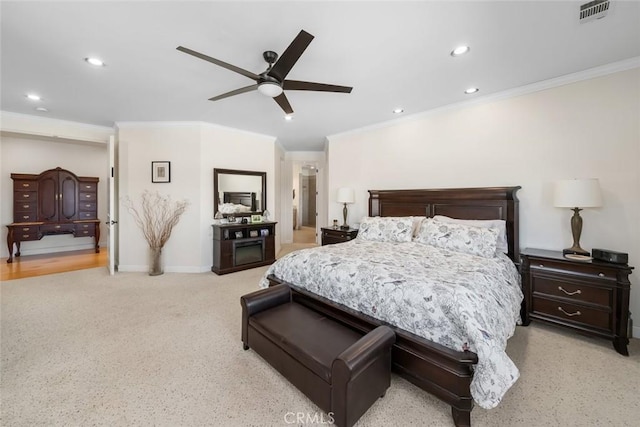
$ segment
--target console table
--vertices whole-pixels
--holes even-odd
[[[47,170],[39,174],[24,174],[12,173],[11,177],[13,181],[13,212],[14,222],[8,225],[7,243],[9,252],[8,264],[13,261],[14,243],[17,249],[15,255],[20,256],[20,242],[39,240],[48,235],[71,234],[75,237],[94,237],[95,252],[99,253],[100,222],[97,216],[97,185],[100,178],[94,177],[78,177],[72,172],[58,167],[54,169]]]

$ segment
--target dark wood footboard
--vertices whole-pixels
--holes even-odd
[[[470,393],[470,384],[473,377],[473,367],[478,361],[477,355],[471,351],[458,352],[398,328],[337,303],[299,288],[270,274],[268,278],[271,287],[284,282],[291,287],[293,299],[298,303],[307,306],[357,330],[367,333],[383,323],[391,327],[396,334],[396,341],[393,347],[392,355],[393,371],[451,406],[453,419],[456,426],[470,426],[470,414],[473,407],[473,400]]]

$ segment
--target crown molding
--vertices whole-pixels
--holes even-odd
[[[500,92],[477,97],[472,100],[469,100],[451,104],[399,118],[378,123],[371,125],[350,130],[328,136],[327,139],[345,137],[363,132],[391,127],[402,123],[414,121],[442,113],[517,97],[570,84],[593,79],[628,70],[640,68],[640,57],[634,57],[626,60],[616,62],[570,74],[526,85]]]

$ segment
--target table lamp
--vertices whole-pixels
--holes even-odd
[[[555,183],[554,207],[567,207],[572,209],[574,213],[571,219],[571,227],[573,239],[573,246],[563,250],[563,254],[575,254],[588,256],[589,252],[581,248],[579,242],[582,229],[583,220],[579,213],[582,208],[598,207],[602,205],[602,198],[598,179],[572,179],[568,180],[560,180]]]
[[[344,230],[348,230],[349,226],[347,223],[347,214],[348,216],[347,204],[355,203],[355,191],[351,188],[347,188],[343,187],[338,189],[337,196],[337,202],[344,204],[343,211],[344,224],[340,228]]]

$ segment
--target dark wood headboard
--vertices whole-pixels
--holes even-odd
[[[421,216],[432,217],[436,215],[445,215],[453,218],[486,220],[491,219],[501,219],[506,221],[508,245],[508,256],[515,262],[519,262],[520,251],[519,244],[519,220],[518,207],[519,203],[516,193],[521,187],[495,187],[446,189],[402,190],[369,190],[369,216]]]
[[[250,207],[252,211],[257,211],[256,200],[256,192],[223,192],[223,202],[226,203],[242,204],[242,205]]]

